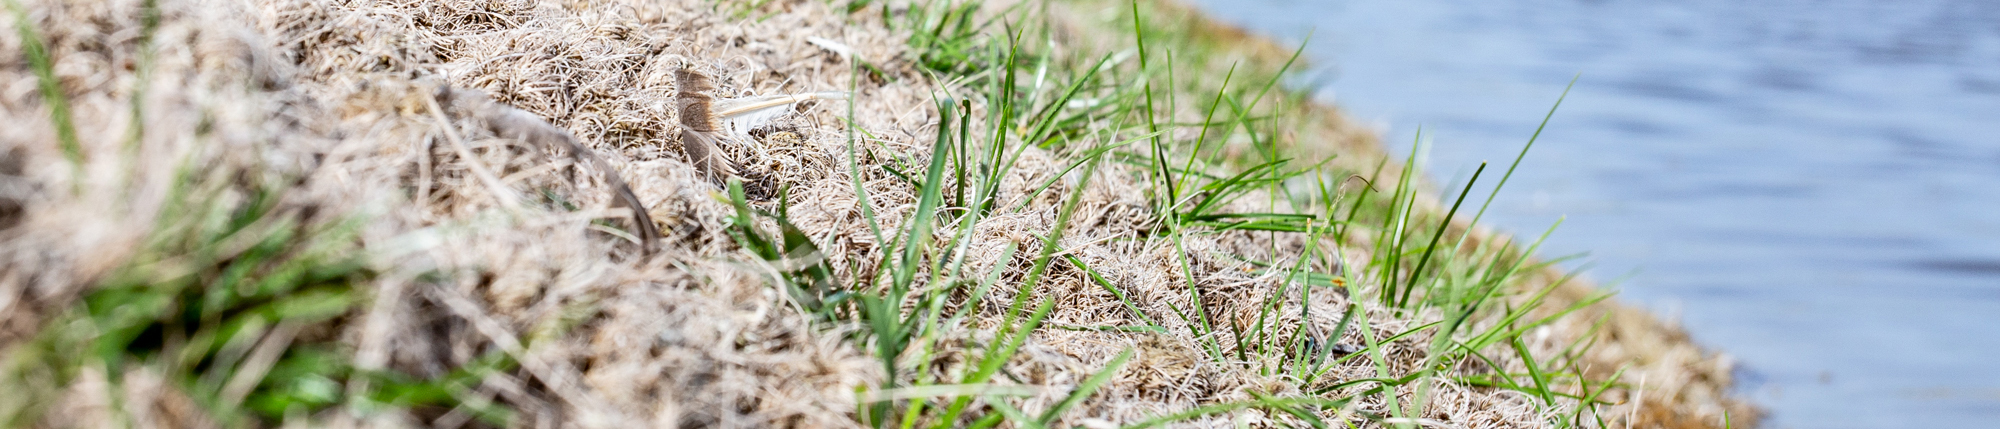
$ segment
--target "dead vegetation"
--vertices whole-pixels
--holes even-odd
[[[1230,49],[1193,45],[1203,28],[1159,36],[1171,9],[1134,17],[1102,4],[638,1],[568,2],[446,0],[441,2],[118,0],[89,3],[9,0],[0,60],[0,324],[4,364],[0,417],[12,426],[355,426],[712,427],[1252,425],[1706,427],[1719,424],[1728,369],[1646,316],[1595,303],[1511,244],[1464,234],[1402,168],[1382,168],[1361,131],[1266,83],[1281,71],[1271,58],[1248,58],[1244,71],[1223,72]],[[694,120],[689,102],[828,92],[848,94],[788,99],[757,121]],[[1180,43],[1171,63],[1126,48],[1133,27],[1154,29],[1153,45]],[[1437,229],[1459,243],[1433,258],[1419,247]],[[713,88],[696,88],[689,72],[713,78]]]

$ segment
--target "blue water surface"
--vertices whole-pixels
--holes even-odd
[[[1487,224],[1532,237],[1559,219],[1567,219],[1545,247],[1545,256],[1589,251],[1592,278],[1617,281],[1623,300],[1678,316],[1700,342],[1740,358],[1742,392],[1773,411],[1766,428],[2000,427],[2000,1],[1940,0],[1376,0],[1202,0],[1206,9],[1219,18],[1292,43],[1312,34],[1306,53],[1327,78],[1320,96],[1380,130],[1391,146],[1407,154],[1420,124],[1428,141],[1420,156],[1438,180],[1462,181],[1482,159],[1502,170],[1573,76],[1582,75],[1573,92],[1487,217]]]

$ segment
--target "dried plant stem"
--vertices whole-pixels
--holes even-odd
[[[490,194],[509,212],[518,214],[521,207],[520,197],[516,194],[471,151],[457,131],[455,126],[433,97],[422,97],[431,115],[437,122],[461,160],[466,163],[476,178],[486,186]]]

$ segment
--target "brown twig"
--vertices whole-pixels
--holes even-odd
[[[537,116],[515,108],[491,102],[484,97],[446,88],[444,96],[472,104],[467,110],[483,120],[490,132],[498,136],[549,147],[566,149],[575,163],[592,165],[599,171],[601,179],[612,188],[616,203],[631,210],[644,252],[649,254],[657,248],[660,234],[642,201],[611,165],[582,144],[567,131],[556,127]]]

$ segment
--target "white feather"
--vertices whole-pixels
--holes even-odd
[[[854,49],[846,44],[833,40],[817,37],[807,37],[807,41],[812,44],[845,57],[852,57],[854,54]]]
[[[745,134],[750,130],[764,125],[788,112],[790,106],[796,103],[811,100],[845,100],[848,94],[838,91],[823,92],[756,96],[716,101],[713,106],[718,118],[730,124],[732,131],[738,134]]]

